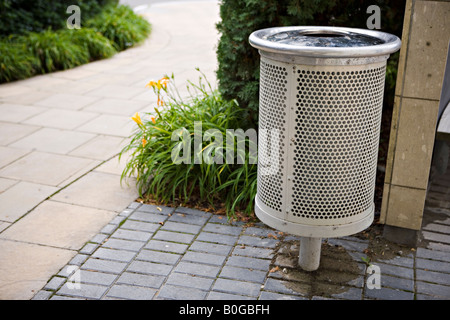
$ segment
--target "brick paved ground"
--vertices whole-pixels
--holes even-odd
[[[248,226],[242,223],[228,224],[225,217],[197,210],[181,207],[176,208],[160,207],[133,202],[84,246],[72,260],[48,281],[46,285],[34,296],[34,300],[77,299],[147,299],[205,300],[236,299],[261,300],[290,299],[294,300],[313,299],[450,299],[450,266],[449,241],[450,217],[439,221],[440,231],[444,230],[448,234],[438,233],[439,242],[428,241],[427,246],[432,243],[431,249],[420,247],[415,250],[400,247],[380,247],[360,235],[335,239],[324,240],[319,271],[309,273],[298,270],[297,263],[299,238],[293,236],[283,235],[261,224]],[[368,289],[367,282],[374,283],[372,274],[367,274],[367,253],[377,251],[377,260],[371,262],[380,268],[381,289]]]

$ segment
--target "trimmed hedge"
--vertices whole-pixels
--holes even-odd
[[[146,38],[150,32],[151,26],[146,20],[138,16],[127,6],[120,6],[112,5],[107,7],[99,14],[85,23],[88,27],[82,25],[82,29],[71,29],[63,28],[56,30],[48,29],[38,32],[26,32],[22,34],[13,34],[6,37],[0,38],[0,83],[26,78],[34,75],[72,68],[92,61],[109,57],[113,55],[118,51],[123,50],[138,43]]]
[[[369,15],[365,12],[368,6],[375,4],[381,8],[381,31],[389,32],[401,37],[405,1],[401,0],[368,1],[364,0],[350,0],[340,1],[318,0],[222,0],[220,10],[221,22],[216,26],[221,35],[217,51],[219,66],[217,73],[219,84],[219,90],[225,99],[237,99],[240,105],[247,110],[247,123],[249,127],[257,127],[259,80],[259,52],[248,44],[248,37],[254,30],[278,26],[303,25],[341,26],[362,28],[366,28],[366,22]],[[395,84],[398,55],[393,55],[390,60],[387,80],[385,102],[389,104],[393,102],[393,89]]]
[[[55,1],[47,0],[2,0],[0,3],[0,36],[8,36],[12,34],[25,34],[28,32],[40,32],[50,29],[55,30],[66,27],[66,22],[69,16],[66,12],[68,6],[73,5],[79,6],[81,11],[81,25],[84,26],[83,22],[92,18],[99,14],[106,5],[118,5],[118,0],[59,0]]]

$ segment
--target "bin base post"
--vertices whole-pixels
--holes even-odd
[[[314,271],[318,269],[320,263],[321,247],[321,238],[301,237],[300,240],[299,258],[298,263],[301,268],[306,271]]]

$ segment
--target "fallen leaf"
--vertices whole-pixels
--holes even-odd
[[[268,234],[268,238],[272,238],[276,240],[278,239],[277,236],[274,235],[270,233]]]
[[[159,222],[159,224],[163,226],[164,224],[164,222]]]
[[[279,270],[279,267],[277,266],[273,268],[269,271],[271,273],[275,272]]]
[[[156,208],[161,212],[163,210],[159,207]]]

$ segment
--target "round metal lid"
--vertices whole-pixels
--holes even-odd
[[[249,38],[249,41],[252,46],[263,51],[291,55],[315,57],[321,58],[326,57],[364,57],[384,55],[392,53],[398,50],[401,45],[400,39],[394,35],[378,31],[362,29],[337,27],[299,26],[291,27],[278,27],[259,30],[252,33]]]

